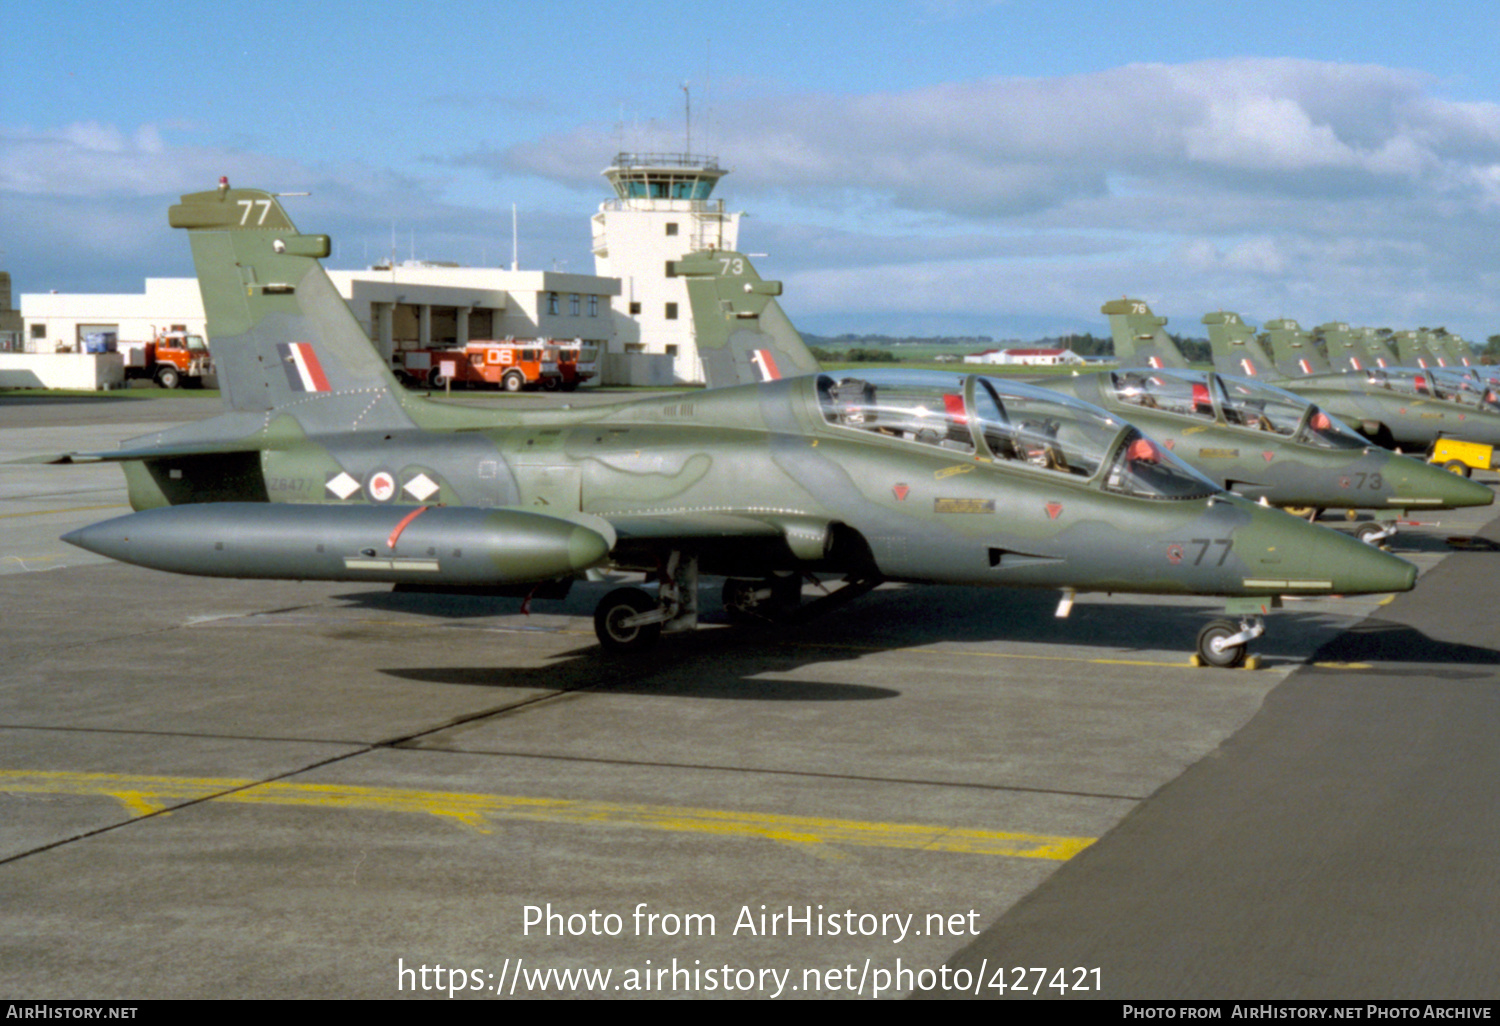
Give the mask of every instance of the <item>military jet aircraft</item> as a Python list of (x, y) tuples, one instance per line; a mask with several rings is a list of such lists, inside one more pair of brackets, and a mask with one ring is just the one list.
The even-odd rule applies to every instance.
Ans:
[[(1246, 498), (1262, 500), (1315, 520), (1324, 509), (1377, 509), (1404, 516), (1411, 509), (1445, 509), (1492, 504), (1495, 495), (1488, 486), (1460, 478), (1436, 466), (1376, 447), (1309, 401), (1253, 379), (1192, 370), (1139, 368), (1101, 372), (1048, 381), (1046, 386), (1098, 406), (1130, 422), (1224, 488)], [(1392, 533), (1386, 523), (1364, 522), (1355, 533), (1369, 541), (1382, 541)]]
[[(1357, 374), (1323, 374), (1288, 379), (1278, 371), (1255, 334), (1238, 315), (1223, 311), (1205, 316), (1216, 368), (1225, 374), (1242, 374), (1269, 382), (1308, 400), (1384, 448), (1424, 451), (1441, 436), (1491, 445), (1500, 444), (1500, 416), (1478, 405), (1451, 401), (1432, 388), (1429, 380), (1412, 373), (1373, 371)], [(1110, 316), (1116, 351), (1122, 366), (1186, 367), (1188, 363), (1161, 328), (1167, 321), (1152, 314), (1146, 303), (1136, 300), (1116, 300), (1103, 308)]]
[[(1375, 447), (1310, 401), (1258, 380), (1275, 373), (1258, 346), (1246, 351), (1243, 340), (1255, 336), (1235, 313), (1222, 312), (1206, 316), (1211, 335), (1229, 336), (1237, 347), (1233, 363), (1249, 376), (1192, 371), (1161, 330), (1166, 320), (1133, 308), (1111, 317), (1119, 351), (1138, 339), (1149, 345), (1157, 366), (1173, 361), (1175, 368), (1142, 367), (1085, 375), (1046, 383), (1129, 420), (1221, 486), (1243, 496), (1288, 508), (1315, 519), (1323, 509), (1373, 509), (1384, 511), (1376, 522), (1362, 523), (1357, 531), (1368, 541), (1382, 541), (1393, 533), (1389, 522), (1412, 509), (1440, 509), (1491, 504), (1495, 494), (1486, 486), (1457, 478), (1443, 469)], [(1277, 328), (1284, 334), (1296, 329), (1283, 322)], [(1134, 325), (1115, 322), (1134, 317)]]
[[(657, 589), (621, 588), (607, 593), (594, 614), (598, 640), (614, 652), (646, 648), (662, 633), (697, 626), (699, 573), (726, 577), (725, 605), (743, 615), (778, 616), (800, 603), (802, 574), (840, 575), (852, 595), (886, 581), (1063, 589), (1067, 606), (1074, 591), (1222, 595), (1235, 619), (1211, 622), (1199, 636), (1198, 655), (1210, 665), (1236, 665), (1281, 595), (1375, 593), (1411, 589), (1415, 567), (1354, 540), (1226, 494), (1124, 421), (1058, 394), (967, 374), (805, 375), (603, 406), (517, 411), (476, 410), (438, 403), (401, 389), (320, 267), (330, 240), (297, 232), (275, 195), (221, 184), (219, 190), (190, 194), (170, 210), (170, 223), (189, 232), (227, 412), (218, 417), (128, 441), (120, 450), (73, 456), (120, 462), (134, 513), (75, 531), (65, 540), (123, 561), (176, 572), (211, 576), (381, 582), (433, 590), (549, 592), (588, 570), (640, 572)], [(742, 254), (710, 251), (679, 262), (711, 360), (764, 377), (779, 348), (762, 329), (786, 323), (773, 299), (780, 285), (761, 281)], [(780, 355), (795, 365), (800, 338)]]

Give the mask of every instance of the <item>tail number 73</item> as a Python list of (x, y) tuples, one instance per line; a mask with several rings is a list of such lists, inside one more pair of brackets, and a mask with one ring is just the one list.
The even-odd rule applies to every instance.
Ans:
[(1232, 539), (1214, 539), (1200, 538), (1190, 540), (1186, 546), (1196, 551), (1188, 552), (1183, 544), (1172, 544), (1167, 547), (1167, 556), (1170, 563), (1179, 564), (1191, 555), (1191, 565), (1196, 566), (1206, 565), (1219, 567), (1224, 565), (1232, 548)]

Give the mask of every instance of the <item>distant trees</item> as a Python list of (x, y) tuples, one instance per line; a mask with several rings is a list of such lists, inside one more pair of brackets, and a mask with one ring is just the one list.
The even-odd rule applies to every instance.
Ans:
[(894, 363), (900, 361), (900, 356), (891, 350), (862, 347), (857, 347), (844, 350), (834, 350), (819, 346), (808, 346), (815, 359), (821, 363), (834, 362), (871, 362)]

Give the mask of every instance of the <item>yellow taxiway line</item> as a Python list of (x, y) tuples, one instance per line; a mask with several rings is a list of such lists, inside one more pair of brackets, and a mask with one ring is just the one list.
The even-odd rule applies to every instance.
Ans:
[(85, 506), (56, 509), (50, 509), (0, 514), (0, 519), (9, 518), (40, 516), (52, 514), (60, 514), (121, 508), (126, 508), (129, 504), (121, 503), (104, 505)]
[(239, 804), (312, 808), (334, 812), (368, 812), (429, 815), (488, 834), (497, 820), (600, 825), (771, 840), (802, 845), (870, 847), (1066, 861), (1094, 842), (1092, 838), (1039, 835), (922, 824), (876, 822), (685, 807), (624, 804), (544, 798), (332, 784), (260, 782), (254, 780), (12, 770), (0, 772), (0, 794), (54, 794), (106, 796), (120, 802), (134, 817), (164, 812), (174, 803), (205, 800)]

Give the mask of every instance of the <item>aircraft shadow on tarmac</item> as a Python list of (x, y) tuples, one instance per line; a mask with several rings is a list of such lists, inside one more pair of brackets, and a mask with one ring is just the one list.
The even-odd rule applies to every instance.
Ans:
[[(791, 673), (802, 667), (863, 658), (883, 652), (942, 644), (1015, 643), (1074, 648), (1064, 658), (1107, 658), (1127, 658), (1140, 651), (1180, 653), (1185, 668), (1198, 630), (1221, 613), (1211, 606), (1088, 603), (1081, 599), (1068, 620), (1054, 617), (1058, 593), (1048, 590), (886, 587), (808, 623), (750, 624), (667, 636), (655, 650), (634, 656), (608, 656), (593, 642), (567, 651), (546, 667), (512, 668), (505, 666), (504, 641), (497, 642), (493, 664), (470, 667), (410, 667), (385, 669), (391, 676), (427, 682), (557, 690), (602, 689), (616, 693), (765, 701), (844, 701), (894, 698), (902, 692), (888, 688), (761, 676)], [(339, 595), (336, 599), (369, 610), (476, 620), (516, 614), (517, 602), (505, 599), (367, 591)], [(1270, 618), (1271, 631), (1295, 647), (1295, 637), (1341, 629), (1345, 622), (1324, 614), (1288, 609)], [(589, 618), (595, 602), (615, 584), (576, 585), (567, 601), (533, 603), (535, 613)], [(730, 622), (704, 588), (704, 624)]]
[[(1375, 672), (1388, 675), (1416, 674), (1441, 679), (1490, 678), (1500, 669), (1500, 651), (1476, 645), (1434, 638), (1409, 625), (1387, 620), (1370, 619), (1333, 639), (1315, 654), (1314, 663), (1369, 663)], [(1406, 664), (1406, 668), (1385, 668), (1380, 664)], [(1409, 664), (1421, 664), (1421, 669), (1413, 670)]]
[(1387, 549), (1397, 556), (1414, 553), (1446, 555), (1458, 553), (1491, 552), (1500, 551), (1500, 546), (1489, 539), (1478, 536), (1458, 536), (1451, 539), (1447, 536), (1412, 532), (1400, 532)]

